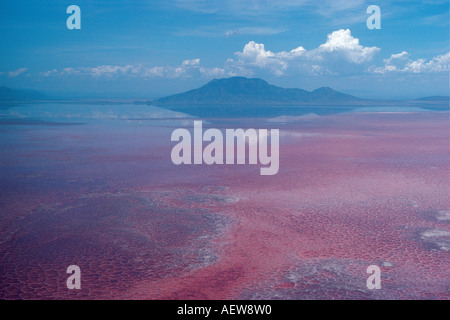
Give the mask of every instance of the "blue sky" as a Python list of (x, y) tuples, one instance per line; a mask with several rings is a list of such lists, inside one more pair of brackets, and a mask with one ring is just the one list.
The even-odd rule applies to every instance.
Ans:
[[(288, 0), (264, 0), (242, 1), (235, 0), (95, 1), (35, 0), (31, 1), (3, 0), (0, 4), (1, 23), (0, 85), (15, 88), (30, 88), (61, 96), (109, 98), (153, 98), (198, 87), (212, 79), (237, 75), (262, 78), (273, 84), (310, 90), (325, 86), (363, 97), (376, 98), (409, 98), (423, 96), (449, 94), (449, 0), (403, 1), (388, 1), (340, 0), (336, 1)], [(77, 4), (81, 9), (81, 30), (70, 30), (66, 28), (67, 6)], [(381, 10), (381, 30), (371, 30), (366, 27), (367, 6), (377, 4)]]

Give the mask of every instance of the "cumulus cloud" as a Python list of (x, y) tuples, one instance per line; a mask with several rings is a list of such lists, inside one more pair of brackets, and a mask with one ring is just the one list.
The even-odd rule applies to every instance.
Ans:
[[(233, 57), (226, 60), (223, 65), (208, 67), (202, 66), (199, 58), (187, 59), (176, 65), (155, 66), (137, 65), (101, 65), (94, 67), (69, 67), (41, 72), (44, 77), (68, 75), (89, 76), (94, 78), (139, 77), (146, 79), (153, 78), (188, 78), (196, 76), (202, 76), (208, 78), (226, 77), (239, 75), (244, 76), (253, 76), (258, 73), (264, 72), (279, 76), (286, 76), (299, 74), (310, 75), (360, 75), (366, 73), (382, 74), (395, 72), (414, 73), (449, 72), (450, 52), (433, 58), (428, 61), (424, 59), (412, 60), (409, 53), (405, 51), (392, 55), (387, 59), (383, 59), (384, 66), (369, 65), (381, 48), (373, 46), (363, 46), (358, 38), (354, 37), (349, 29), (340, 29), (327, 35), (326, 41), (315, 48), (308, 50), (299, 45), (288, 51), (271, 51), (262, 43), (250, 41), (243, 47), (242, 51), (235, 52)], [(8, 73), (11, 76), (16, 76), (26, 71), (25, 67)]]
[(25, 68), (20, 68), (18, 69), (13, 71), (9, 71), (8, 74), (9, 77), (16, 77), (25, 72), (29, 69)]
[(242, 52), (236, 52), (235, 54), (238, 58), (238, 60), (228, 59), (228, 65), (232, 68), (236, 68), (241, 67), (241, 69), (246, 66), (254, 66), (263, 69), (268, 69), (276, 75), (283, 75), (288, 67), (288, 62), (303, 55), (306, 51), (302, 46), (298, 47), (287, 52), (283, 51), (275, 53), (269, 50), (266, 50), (264, 44), (261, 44), (251, 41), (246, 44)]
[(260, 44), (253, 41), (246, 44), (242, 52), (236, 52), (236, 55), (240, 58), (239, 62), (251, 66), (255, 66), (261, 68), (268, 68), (272, 70), (275, 74), (282, 74), (287, 67), (286, 62), (278, 58), (273, 52), (266, 50), (264, 44)]
[(430, 60), (422, 59), (413, 60), (410, 58), (410, 54), (405, 51), (397, 54), (393, 54), (387, 59), (383, 60), (385, 66), (379, 67), (375, 67), (373, 66), (369, 68), (369, 71), (380, 74), (384, 74), (393, 72), (410, 73), (425, 73), (442, 72), (446, 72), (450, 71), (450, 52), (445, 54), (434, 57)]
[(96, 77), (114, 77), (119, 75), (132, 76), (140, 76), (144, 78), (160, 77), (173, 78), (190, 77), (196, 75), (208, 77), (221, 77), (238, 75), (251, 76), (258, 70), (265, 70), (277, 76), (282, 76), (292, 72), (300, 72), (313, 75), (328, 74), (339, 74), (339, 68), (349, 70), (348, 64), (360, 65), (372, 60), (374, 55), (381, 49), (374, 47), (366, 47), (360, 44), (359, 39), (353, 37), (349, 29), (340, 29), (328, 35), (326, 42), (311, 50), (307, 50), (300, 45), (288, 51), (274, 52), (265, 48), (265, 44), (252, 41), (248, 42), (241, 51), (235, 52), (235, 56), (226, 60), (223, 66), (216, 66), (208, 68), (202, 66), (199, 58), (183, 60), (179, 66), (155, 66), (149, 67), (141, 65), (127, 65), (123, 66), (103, 65), (92, 67), (68, 67), (61, 70), (54, 69), (40, 73), (44, 76), (63, 75), (82, 75)]
[(328, 35), (326, 43), (322, 44), (315, 50), (314, 54), (321, 55), (325, 53), (331, 53), (342, 54), (348, 61), (359, 64), (363, 62), (370, 61), (376, 53), (380, 51), (380, 49), (376, 47), (365, 47), (359, 44), (359, 39), (353, 37), (349, 29), (340, 29), (342, 30), (335, 31)]
[(358, 39), (353, 37), (349, 29), (342, 29), (328, 34), (327, 41), (316, 48), (308, 51), (304, 47), (300, 46), (289, 51), (273, 52), (266, 49), (264, 44), (251, 41), (245, 45), (242, 52), (235, 52), (236, 59), (230, 59), (227, 61), (229, 68), (237, 68), (244, 69), (247, 67), (255, 67), (261, 69), (265, 69), (278, 76), (284, 75), (290, 67), (302, 70), (312, 74), (333, 74), (332, 65), (336, 65), (336, 61), (341, 60), (345, 62), (358, 65), (372, 60), (374, 55), (381, 50), (376, 47), (365, 47), (360, 44)]

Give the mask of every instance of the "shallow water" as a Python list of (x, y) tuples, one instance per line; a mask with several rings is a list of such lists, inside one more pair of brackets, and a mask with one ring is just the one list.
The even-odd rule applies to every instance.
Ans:
[[(293, 116), (221, 119), (203, 119), (205, 126), (220, 128), (280, 128), (280, 170), (275, 176), (259, 176), (259, 165), (174, 165), (170, 158), (172, 130), (179, 127), (192, 128), (194, 117), (159, 108), (139, 105), (73, 105), (67, 104), (20, 105), (0, 109), (0, 299), (75, 299), (86, 298), (215, 299), (232, 298), (257, 299), (450, 299), (449, 225), (448, 220), (449, 203), (448, 112), (426, 112), (355, 112), (308, 116)], [(68, 290), (66, 268), (73, 263), (81, 267), (82, 290)], [(377, 265), (381, 267), (382, 290), (369, 290), (366, 286), (368, 265)]]

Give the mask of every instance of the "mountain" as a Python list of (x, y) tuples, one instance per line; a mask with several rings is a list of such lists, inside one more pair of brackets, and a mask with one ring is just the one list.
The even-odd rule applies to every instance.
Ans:
[(414, 99), (414, 101), (419, 101), (419, 102), (423, 101), (430, 102), (449, 102), (450, 98), (449, 96), (428, 96), (430, 97), (425, 97)]
[(327, 87), (320, 88), (311, 92), (305, 90), (292, 88), (288, 89), (282, 88), (268, 83), (264, 80), (257, 78), (234, 77), (230, 78), (215, 79), (200, 88), (162, 98), (149, 102), (149, 104), (160, 106), (203, 105), (244, 105), (248, 106), (257, 105), (276, 105), (280, 106), (297, 105), (345, 105), (363, 101), (363, 99), (339, 92)]
[(38, 91), (33, 90), (13, 89), (6, 87), (2, 86), (1, 88), (0, 86), (0, 101), (15, 101), (32, 100), (36, 100), (45, 99), (45, 95)]

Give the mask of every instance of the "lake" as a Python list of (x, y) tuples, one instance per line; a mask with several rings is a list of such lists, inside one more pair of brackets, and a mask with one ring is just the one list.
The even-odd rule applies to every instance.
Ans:
[[(278, 174), (271, 176), (260, 176), (259, 165), (174, 165), (171, 160), (171, 134), (177, 127), (192, 130), (195, 117), (187, 113), (144, 105), (111, 103), (105, 104), (65, 102), (0, 106), (0, 299), (310, 299), (449, 299), (450, 240), (449, 161), (448, 112), (435, 112), (419, 108), (345, 108), (337, 112), (321, 112), (313, 107), (296, 112), (271, 113), (202, 117), (204, 126), (221, 130), (228, 128), (280, 129), (280, 161)], [(68, 290), (66, 268), (77, 264), (81, 270), (81, 290)], [(381, 290), (369, 290), (366, 285), (369, 265), (379, 266), (381, 271)]]

